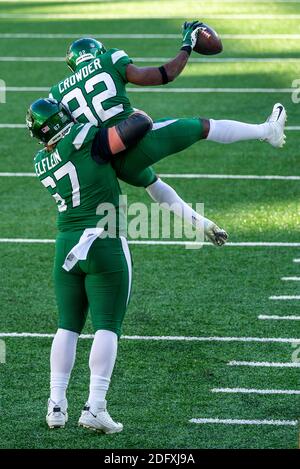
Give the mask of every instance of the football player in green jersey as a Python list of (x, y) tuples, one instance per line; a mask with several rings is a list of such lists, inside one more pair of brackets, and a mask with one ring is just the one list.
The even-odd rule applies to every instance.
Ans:
[[(51, 352), (51, 390), (46, 420), (50, 428), (63, 427), (68, 420), (66, 391), (75, 359), (77, 340), (84, 326), (88, 309), (90, 311), (95, 334), (91, 350), (89, 364), (91, 373), (89, 397), (79, 420), (79, 425), (108, 433), (120, 432), (123, 428), (122, 424), (113, 421), (106, 410), (106, 396), (117, 353), (117, 345), (122, 323), (130, 295), (131, 283), (131, 260), (126, 238), (121, 235), (119, 197), (121, 193), (115, 171), (109, 161), (113, 153), (107, 150), (108, 129), (96, 127), (91, 124), (75, 123), (70, 113), (61, 103), (49, 98), (35, 101), (28, 111), (26, 120), (31, 136), (35, 137), (46, 146), (36, 154), (34, 165), (37, 177), (54, 198), (58, 209), (58, 225), (54, 269), (54, 283), (59, 316), (58, 330), (53, 341)], [(128, 148), (144, 135), (151, 125), (148, 116), (135, 113), (109, 129), (122, 137), (124, 148)], [(115, 227), (112, 234), (104, 232), (109, 230), (103, 217), (109, 204), (109, 211), (114, 212)], [(105, 210), (98, 210), (104, 204)]]
[[(88, 123), (76, 123), (64, 105), (51, 98), (37, 100), (32, 104), (25, 119), (31, 136), (37, 138), (45, 147), (36, 154), (34, 161), (35, 172), (40, 181), (53, 197), (57, 204), (58, 214), (57, 220), (58, 232), (55, 251), (54, 274), (55, 292), (59, 316), (58, 329), (52, 344), (50, 363), (51, 370), (50, 391), (46, 421), (50, 428), (64, 427), (68, 419), (66, 392), (74, 363), (78, 338), (84, 326), (88, 310), (90, 311), (95, 334), (90, 354), (90, 393), (79, 420), (79, 425), (106, 433), (122, 432), (123, 425), (113, 421), (106, 409), (106, 396), (116, 358), (118, 341), (131, 290), (131, 259), (126, 239), (122, 234), (123, 230), (120, 203), (119, 197), (121, 193), (115, 170), (110, 163), (116, 151), (109, 147), (109, 134), (114, 134), (121, 144), (124, 156), (148, 131), (153, 123), (147, 115), (135, 112), (111, 128), (100, 128)], [(107, 210), (113, 211), (115, 225), (111, 233), (107, 221)]]
[[(162, 85), (174, 80), (184, 69), (196, 40), (196, 32), (200, 24), (195, 21), (190, 23), (185, 23), (183, 29), (183, 41), (181, 49), (176, 57), (160, 67), (136, 67), (124, 51), (116, 49), (106, 50), (103, 44), (91, 38), (83, 38), (72, 43), (67, 52), (67, 63), (73, 73), (68, 77), (52, 87), (50, 95), (68, 107), (74, 118), (81, 122), (90, 122), (96, 125), (108, 127), (127, 117), (134, 111), (125, 91), (127, 82), (142, 86), (148, 85)], [(185, 203), (171, 187), (157, 177), (150, 165), (171, 154), (179, 152), (202, 139), (222, 143), (229, 143), (245, 140), (265, 140), (275, 147), (282, 147), (285, 141), (284, 129), (286, 116), (285, 108), (278, 103), (273, 108), (271, 115), (265, 123), (258, 125), (253, 125), (235, 121), (193, 118), (194, 119), (164, 119), (155, 123), (151, 132), (142, 140), (138, 146), (127, 153), (125, 158), (121, 155), (113, 160), (113, 165), (120, 179), (135, 186), (145, 187), (150, 196), (157, 202), (167, 207), (181, 207), (177, 213), (195, 226), (203, 230), (206, 238), (215, 244), (223, 245), (227, 235), (212, 222), (202, 224), (200, 216)]]
[[(67, 61), (68, 65), (74, 73), (51, 88), (49, 96), (63, 103), (69, 110), (77, 121), (91, 124), (107, 128), (125, 119), (136, 111), (128, 99), (125, 86), (127, 82), (127, 66), (133, 62), (124, 51), (113, 49), (107, 51), (102, 44), (91, 38), (83, 38), (73, 43), (67, 53)], [(226, 233), (213, 222), (201, 216), (182, 200), (172, 188), (157, 177), (150, 165), (148, 156), (144, 155), (142, 151), (136, 160), (137, 153), (127, 155), (129, 159), (126, 163), (123, 157), (113, 159), (113, 165), (119, 178), (132, 185), (145, 188), (154, 201), (162, 204), (193, 225), (205, 234), (206, 239), (217, 245), (223, 245), (227, 238)], [(202, 138), (202, 122), (198, 119), (178, 120), (171, 133), (167, 127), (171, 122), (166, 119), (155, 124), (155, 128), (164, 129), (157, 133), (158, 140), (151, 138), (150, 156), (156, 154), (158, 157), (157, 161), (163, 157), (181, 150)], [(166, 65), (169, 74), (178, 73), (184, 67), (188, 55), (185, 51), (183, 45), (183, 49), (169, 69)], [(108, 140), (108, 147), (116, 147), (113, 135)], [(152, 74), (162, 76), (161, 71), (153, 67)], [(141, 69), (135, 68), (139, 74)]]

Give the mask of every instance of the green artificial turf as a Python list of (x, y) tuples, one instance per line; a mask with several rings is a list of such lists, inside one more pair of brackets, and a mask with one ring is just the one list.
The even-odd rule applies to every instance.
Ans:
[[(289, 342), (242, 342), (121, 339), (117, 364), (108, 398), (111, 415), (124, 423), (124, 430), (120, 435), (103, 436), (77, 428), (77, 421), (88, 392), (88, 357), (91, 339), (81, 340), (68, 394), (70, 419), (66, 429), (50, 432), (44, 421), (49, 388), (49, 355), (51, 340), (45, 337), (4, 337), (6, 348), (6, 364), (0, 364), (1, 448), (297, 448), (298, 426), (198, 425), (188, 422), (193, 418), (264, 420), (297, 420), (299, 416), (299, 395), (224, 394), (211, 392), (215, 388), (241, 388), (299, 390), (299, 368), (231, 367), (228, 361), (291, 362), (298, 349)], [(300, 315), (299, 301), (273, 301), (268, 298), (274, 295), (299, 295), (299, 282), (282, 282), (282, 276), (299, 276), (299, 265), (292, 260), (300, 256), (298, 247), (266, 247), (230, 246), (220, 249), (211, 246), (190, 250), (180, 245), (131, 245), (134, 264), (134, 279), (132, 297), (122, 332), (127, 336), (239, 337), (300, 339), (299, 321), (262, 321), (258, 315)], [(188, 203), (204, 202), (205, 214), (228, 231), (231, 242), (299, 242), (299, 180), (182, 179), (175, 176), (185, 173), (231, 175), (299, 175), (299, 131), (287, 131), (287, 145), (280, 151), (262, 142), (243, 142), (228, 146), (203, 141), (156, 164), (158, 174), (172, 174), (167, 180)], [(157, 58), (157, 62), (135, 62), (139, 65), (152, 65), (175, 54), (180, 44), (180, 28), (183, 20), (199, 17), (213, 25), (221, 35), (228, 34), (300, 34), (299, 19), (221, 19), (218, 15), (252, 14), (263, 15), (300, 14), (298, 3), (209, 2), (204, 6), (191, 1), (128, 1), (77, 3), (57, 2), (0, 2), (0, 34), (100, 34), (178, 34), (178, 38), (135, 39), (106, 37), (103, 41), (109, 47), (123, 48), (134, 58)], [(130, 92), (134, 106), (146, 110), (153, 118), (198, 116), (235, 119), (253, 123), (263, 122), (277, 100), (287, 107), (289, 126), (299, 126), (299, 105), (292, 103), (291, 94), (279, 90), (291, 88), (294, 79), (300, 78), (300, 62), (289, 62), (284, 59), (299, 57), (299, 39), (224, 39), (224, 51), (220, 58), (282, 58), (281, 62), (190, 63), (180, 77), (166, 88), (278, 88), (276, 93), (188, 93)], [(51, 274), (55, 244), (24, 243), (21, 239), (54, 239), (56, 210), (53, 202), (34, 177), (1, 177), (1, 240), (20, 238), (19, 242), (0, 243), (1, 272), (0, 333), (54, 333), (56, 328), (56, 310)], [(0, 76), (8, 87), (49, 87), (69, 73), (64, 62), (25, 62), (1, 61)], [(0, 128), (0, 172), (33, 172), (33, 157), (39, 146), (29, 138), (26, 129)], [(70, 38), (5, 38), (0, 36), (0, 57), (63, 57)], [(34, 99), (46, 95), (46, 91), (7, 91), (6, 104), (0, 104), (0, 124), (24, 124), (26, 109)], [(144, 190), (121, 185), (130, 202), (151, 203)], [(82, 18), (50, 18), (46, 15), (79, 13)], [(83, 333), (93, 333), (89, 319)], [(47, 16), (21, 18), (23, 14)], [(86, 14), (96, 14), (99, 18), (84, 18)], [(204, 15), (217, 15), (215, 20)]]

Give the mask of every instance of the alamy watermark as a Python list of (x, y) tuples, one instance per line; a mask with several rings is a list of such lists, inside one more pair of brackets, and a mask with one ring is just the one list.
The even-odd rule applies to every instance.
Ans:
[(6, 84), (4, 80), (0, 79), (0, 104), (2, 104), (6, 103)]
[(186, 243), (185, 247), (188, 249), (198, 249), (203, 246), (204, 238), (204, 203), (196, 203), (193, 210), (192, 204), (187, 204), (185, 208), (180, 203), (175, 203), (171, 205), (164, 203), (160, 204), (156, 203), (146, 204), (139, 202), (128, 204), (128, 200), (126, 195), (119, 196), (119, 202), (117, 208), (114, 204), (108, 203), (102, 203), (97, 208), (96, 215), (102, 216), (97, 225), (98, 228), (104, 228), (105, 232), (100, 236), (113, 238), (119, 235), (135, 240), (155, 240), (159, 239), (170, 240), (181, 240)]

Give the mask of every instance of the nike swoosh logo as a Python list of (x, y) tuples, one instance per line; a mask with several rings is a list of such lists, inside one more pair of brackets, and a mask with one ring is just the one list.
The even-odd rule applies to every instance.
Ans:
[(280, 116), (283, 111), (283, 106), (278, 106), (277, 108), (280, 110), (277, 120), (279, 120)]

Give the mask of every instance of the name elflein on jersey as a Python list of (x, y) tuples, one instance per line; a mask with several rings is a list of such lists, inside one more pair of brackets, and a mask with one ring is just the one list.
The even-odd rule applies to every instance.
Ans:
[(63, 81), (58, 84), (59, 92), (62, 93), (79, 82), (83, 79), (87, 77), (96, 71), (102, 69), (101, 63), (99, 58), (96, 58), (91, 62), (87, 65), (83, 67), (72, 75)]
[(41, 159), (39, 162), (35, 164), (35, 170), (36, 174), (38, 177), (51, 170), (52, 169), (62, 161), (58, 151), (57, 150), (53, 152), (50, 155), (45, 158)]

